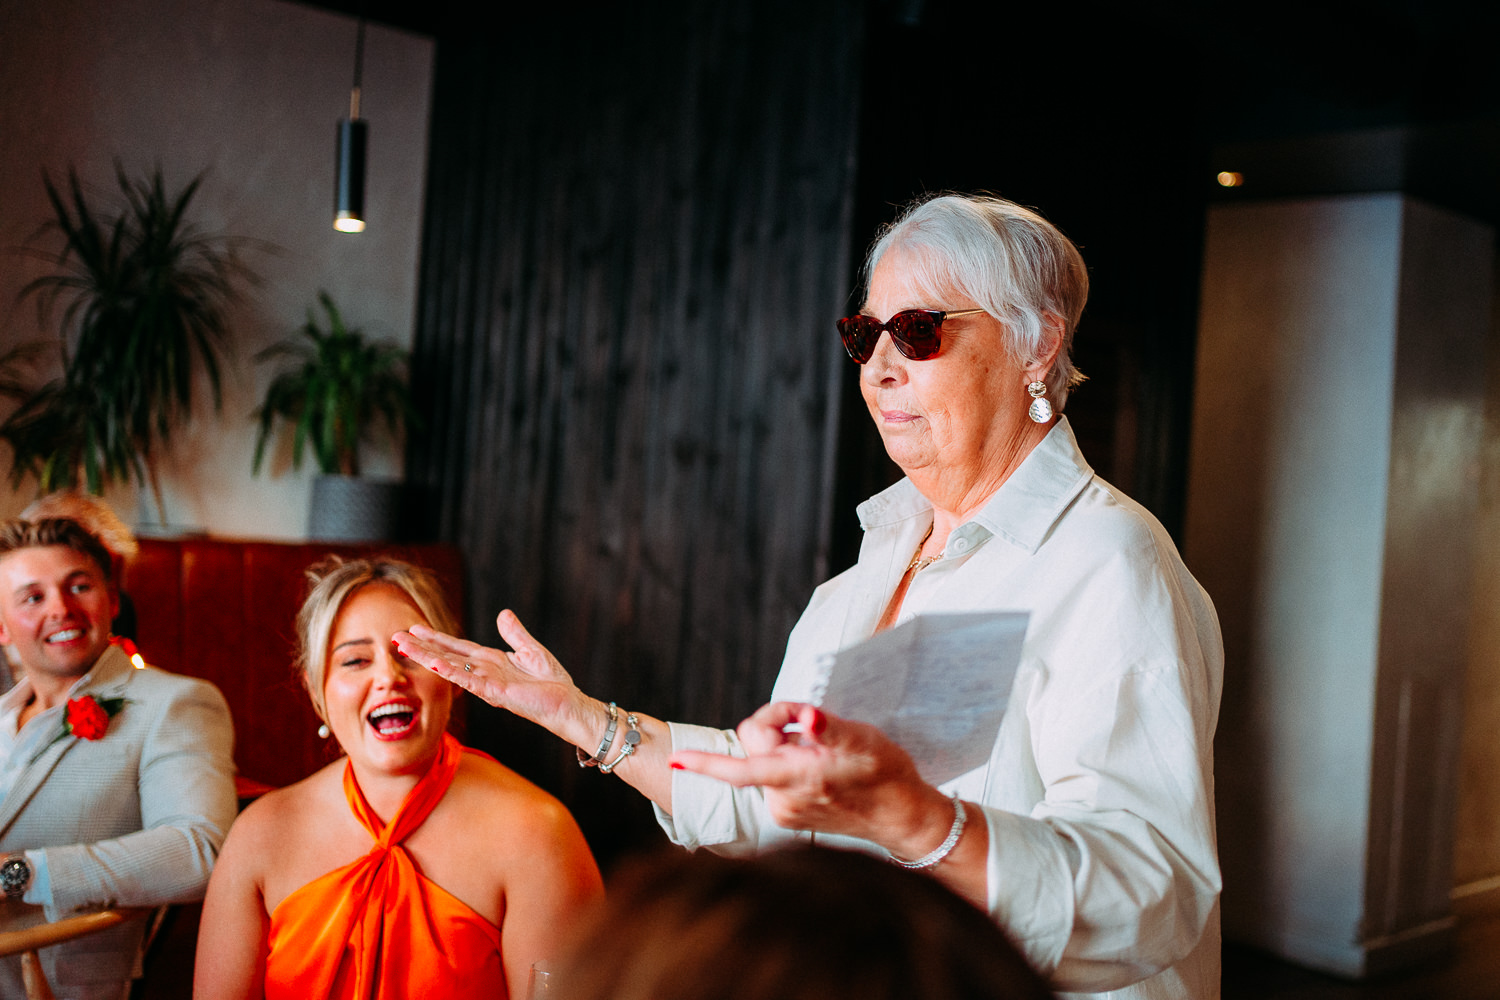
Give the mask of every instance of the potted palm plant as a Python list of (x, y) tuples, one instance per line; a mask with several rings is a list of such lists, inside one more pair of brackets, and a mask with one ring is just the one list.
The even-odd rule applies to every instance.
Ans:
[(236, 241), (204, 235), (187, 221), (187, 211), (202, 179), (197, 177), (176, 194), (168, 194), (159, 168), (146, 179), (132, 180), (117, 162), (116, 177), (126, 208), (112, 218), (100, 213), (85, 194), (75, 171), (70, 169), (66, 193), (43, 178), (54, 216), (41, 231), (62, 236), (60, 252), (32, 251), (57, 268), (23, 286), (20, 299), (35, 298), (45, 324), (59, 303), (64, 303), (57, 342), (62, 374), (37, 388), (24, 390), (21, 403), (0, 425), (0, 436), (11, 445), (11, 481), (17, 488), (29, 473), (42, 493), (81, 486), (96, 494), (112, 483), (133, 481), (151, 489), (163, 524), (167, 520), (156, 466), (174, 431), (194, 411), (194, 372), (205, 373), (216, 410), (221, 406), (220, 355), (227, 349), (230, 309), (238, 297), (238, 282), (256, 279), (235, 253)]
[(300, 469), (304, 451), (310, 449), (322, 474), (314, 479), (309, 534), (319, 540), (384, 540), (393, 534), (398, 506), (398, 484), (363, 477), (360, 473), (360, 445), (381, 435), (394, 442), (405, 425), (418, 422), (405, 374), (407, 353), (395, 345), (370, 341), (361, 329), (349, 327), (327, 291), (319, 291), (318, 299), (326, 318), (326, 328), (311, 307), (305, 323), (292, 336), (260, 351), (256, 360), (290, 362), (274, 376), (254, 417), (259, 423), (252, 470), (258, 473), (277, 428), (290, 429), (292, 467)]

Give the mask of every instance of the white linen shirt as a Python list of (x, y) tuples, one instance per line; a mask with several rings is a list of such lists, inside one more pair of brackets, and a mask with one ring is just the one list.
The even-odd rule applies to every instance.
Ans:
[[(1210, 599), (1185, 568), (1170, 537), (1149, 512), (1092, 474), (1065, 419), (1060, 420), (979, 513), (949, 534), (942, 559), (916, 574), (902, 605), (901, 621), (926, 612), (1023, 609), (1031, 614), (1019, 668), (989, 762), (941, 787), (982, 805), (989, 836), (987, 909), (1037, 969), (1067, 996), (1136, 1000), (1215, 1000), (1220, 996), (1219, 873), (1214, 824), (1212, 748), (1222, 685), (1223, 643)], [(772, 700), (807, 701), (821, 656), (869, 638), (932, 520), (932, 505), (904, 479), (859, 507), (864, 536), (858, 564), (819, 587), (791, 635)], [(762, 849), (801, 835), (774, 826), (758, 788), (741, 789), (686, 771), (673, 771), (673, 816), (656, 809), (658, 819), (674, 843), (732, 853)], [(671, 724), (673, 747), (744, 755), (733, 732)], [(879, 851), (874, 845), (819, 834), (819, 840)]]

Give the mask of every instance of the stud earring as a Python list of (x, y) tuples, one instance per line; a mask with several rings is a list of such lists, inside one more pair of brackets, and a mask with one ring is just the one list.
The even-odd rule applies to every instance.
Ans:
[(317, 735), (322, 739), (327, 739), (331, 735), (331, 731), (326, 723), (320, 725), (317, 731)]
[(1034, 380), (1027, 385), (1027, 391), (1032, 398), (1028, 413), (1031, 420), (1039, 424), (1046, 423), (1052, 419), (1053, 410), (1046, 396), (1047, 385), (1042, 381)]

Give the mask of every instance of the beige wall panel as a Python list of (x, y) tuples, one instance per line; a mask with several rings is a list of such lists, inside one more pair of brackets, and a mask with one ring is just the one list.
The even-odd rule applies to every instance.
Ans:
[(1227, 206), (1210, 212), (1205, 262), (1186, 538), (1187, 559), (1217, 602), (1226, 637), (1226, 687), (1218, 745), (1218, 788), (1226, 934), (1315, 966), (1355, 976), (1396, 963), (1439, 943), (1449, 929), (1453, 808), (1476, 505), (1484, 337), (1488, 324), (1492, 231), (1467, 219), (1391, 194)]
[[(0, 179), (0, 247), (15, 247), (48, 217), (41, 171), (60, 177), (74, 164), (90, 189), (107, 200), (116, 195), (112, 164), (117, 158), (133, 176), (160, 165), (172, 189), (205, 173), (191, 212), (204, 230), (263, 241), (275, 250), (250, 255), (264, 282), (249, 293), (234, 317), (234, 356), (226, 374), (223, 412), (205, 406), (177, 439), (163, 479), (169, 527), (232, 535), (303, 538), (312, 469), (291, 472), (285, 449), (259, 477), (251, 477), (253, 428), (250, 418), (271, 373), (251, 360), (258, 349), (294, 330), (322, 287), (336, 298), (347, 318), (379, 338), (410, 345), (413, 330), (433, 53), (432, 40), (371, 24), (366, 33), (362, 114), (370, 123), (366, 232), (339, 234), (331, 228), (336, 121), (349, 112), (356, 20), (278, 0), (0, 0)], [(0, 344), (36, 336), (35, 311), (14, 308), (16, 293), (37, 265), (10, 257), (0, 272)], [(155, 518), (154, 505), (140, 504), (133, 488), (109, 496), (126, 519)], [(401, 472), (400, 448), (369, 454), (366, 471), (384, 476)], [(0, 516), (15, 514), (34, 494), (30, 482), (16, 492), (0, 481)]]

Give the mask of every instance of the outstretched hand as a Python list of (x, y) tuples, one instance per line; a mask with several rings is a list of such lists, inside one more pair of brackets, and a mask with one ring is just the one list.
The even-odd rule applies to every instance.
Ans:
[(391, 639), (401, 654), (491, 704), (548, 728), (582, 696), (561, 662), (531, 636), (512, 611), (501, 611), (496, 621), (500, 636), (514, 651), (508, 652), (452, 636), (418, 623), (408, 631), (395, 633)]
[[(670, 814), (672, 802), (670, 771), (665, 764), (672, 740), (667, 724), (639, 711), (628, 713), (635, 726), (607, 726), (613, 707), (582, 693), (559, 661), (526, 630), (514, 613), (506, 609), (495, 619), (502, 640), (514, 650), (509, 652), (457, 638), (423, 625), (413, 625), (409, 631), (395, 633), (391, 639), (401, 654), (483, 700), (537, 724), (587, 754), (596, 753), (603, 735), (614, 734), (608, 742), (611, 766), (624, 765), (612, 771)], [(636, 729), (628, 762), (622, 753), (628, 728)]]
[[(855, 836), (878, 843), (898, 854), (931, 838), (934, 823), (944, 830), (954, 814), (944, 795), (922, 781), (910, 756), (875, 726), (833, 716), (811, 705), (779, 701), (763, 707), (739, 725), (737, 732), (747, 756), (743, 758), (697, 751), (679, 751), (671, 757), (672, 766), (722, 780), (737, 786), (761, 786), (771, 818), (784, 828)], [(919, 856), (931, 847), (930, 843), (908, 856)]]

